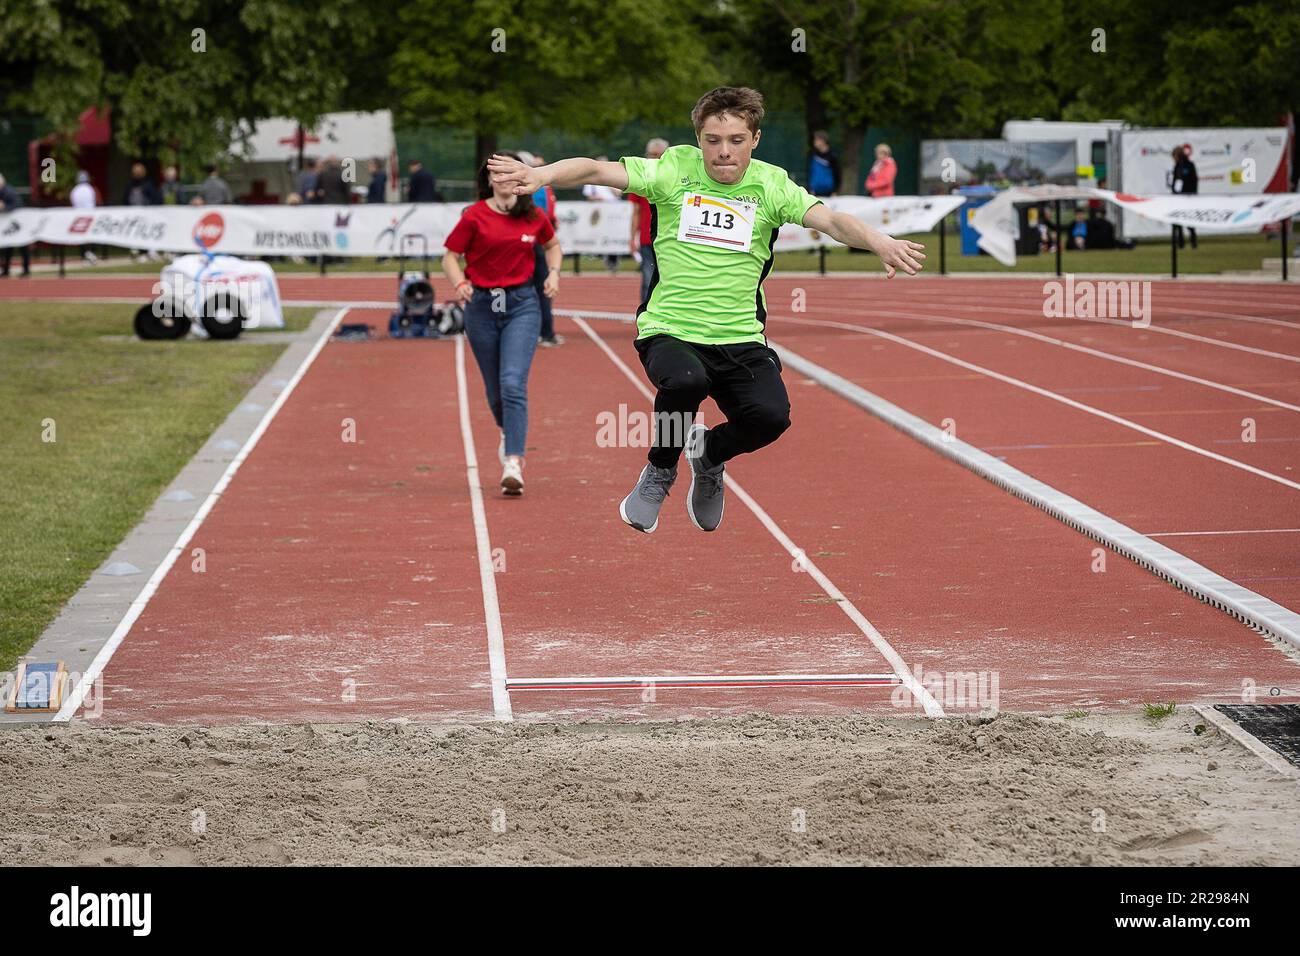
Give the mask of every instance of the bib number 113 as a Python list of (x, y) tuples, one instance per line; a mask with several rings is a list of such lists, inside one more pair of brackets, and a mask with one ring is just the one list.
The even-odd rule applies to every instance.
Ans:
[(729, 251), (749, 252), (757, 204), (688, 192), (683, 198), (678, 237), (680, 241)]

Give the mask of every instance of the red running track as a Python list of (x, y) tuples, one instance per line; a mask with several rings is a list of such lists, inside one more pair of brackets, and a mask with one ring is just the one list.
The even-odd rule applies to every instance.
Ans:
[[(456, 410), (451, 343), (327, 345), (193, 541), (208, 552), (207, 575), (174, 567), (110, 664), (105, 714), (112, 720), (356, 719), (378, 717), (489, 719), (492, 714), (484, 618)], [(1244, 627), (1112, 554), (1105, 575), (1091, 572), (1094, 543), (790, 372), (795, 426), (778, 444), (729, 470), (881, 633), (911, 669), (998, 673), (1003, 708), (1032, 710), (1235, 697), (1243, 680), (1291, 688), (1300, 684), (1295, 661)], [(568, 345), (539, 353), (534, 373), (527, 496), (508, 502), (493, 494), (496, 438), (470, 362), (470, 406), (495, 558), (507, 673), (513, 678), (667, 674), (888, 672), (890, 665), (733, 494), (723, 532), (707, 537), (689, 526), (678, 490), (656, 535), (637, 536), (618, 521), (615, 508), (640, 466), (642, 449), (597, 447), (596, 414), (647, 405), (633, 384), (573, 322), (560, 320)], [(979, 446), (1049, 444), (1059, 447), (1000, 449), (1010, 462), (1143, 531), (1179, 531), (1142, 522), (1293, 515), (1294, 490), (1166, 445), (1116, 425), (864, 332), (773, 317), (771, 333), (784, 345), (935, 422), (954, 416), (961, 437)], [(1216, 414), (1225, 394), (1090, 357), (1000, 331), (919, 322), (907, 315), (971, 316), (960, 305), (1010, 303), (989, 321), (1043, 332), (1045, 320), (1008, 283), (981, 281), (861, 283), (838, 279), (775, 279), (768, 287), (773, 313), (794, 287), (807, 291), (805, 321), (870, 325), (1118, 413), (1171, 411), (1159, 429), (1206, 446), (1187, 401)], [(513, 692), (514, 714), (528, 717), (636, 716), (889, 708), (887, 688), (786, 688), (778, 690), (663, 690), (650, 702), (634, 692)], [(1160, 539), (1245, 585), (1245, 572), (1268, 578), (1266, 535)], [(627, 311), (634, 281), (596, 277), (567, 282), (562, 307)], [(1179, 361), (1223, 381), (1222, 348), (1178, 339)], [(1115, 327), (1063, 328), (1049, 329), (1058, 338), (1094, 336), (1097, 349), (1141, 348)], [(638, 375), (627, 325), (591, 323)], [(390, 294), (392, 280), (358, 280), (330, 287), (363, 299)], [(1285, 368), (1264, 392), (1281, 400), (1295, 373)], [(1277, 556), (1283, 578), (1297, 575), (1295, 548)], [(343, 417), (357, 419), (359, 442), (339, 442)], [(284, 298), (326, 298), (319, 287), (292, 291), (282, 279)], [(1248, 302), (1252, 316), (1285, 315), (1284, 309)], [(1187, 475), (1202, 483), (1200, 496), (1178, 493)], [(1265, 455), (1257, 466), (1284, 474), (1285, 461)], [(1165, 353), (1152, 351), (1141, 360), (1172, 368)], [(1234, 363), (1265, 358), (1232, 351)]]

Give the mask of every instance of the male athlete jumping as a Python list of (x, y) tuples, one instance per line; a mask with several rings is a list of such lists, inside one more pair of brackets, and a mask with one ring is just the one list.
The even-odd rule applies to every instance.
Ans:
[[(513, 185), (516, 194), (595, 183), (643, 196), (651, 203), (653, 245), (658, 266), (647, 299), (638, 307), (636, 349), (655, 389), (655, 440), (634, 489), (620, 504), (621, 519), (640, 532), (653, 533), (684, 446), (693, 473), (686, 509), (696, 527), (711, 532), (720, 525), (724, 508), (724, 469), (726, 461), (774, 442), (789, 426), (790, 406), (777, 355), (765, 342), (766, 305), (762, 285), (773, 265), (772, 245), (782, 224), (799, 224), (822, 232), (841, 243), (876, 253), (890, 278), (900, 269), (912, 276), (922, 267), (923, 245), (887, 236), (848, 214), (833, 212), (791, 179), (784, 169), (752, 158), (764, 113), (762, 95), (749, 88), (719, 87), (704, 95), (691, 111), (699, 146), (672, 146), (657, 160), (626, 156), (616, 163), (576, 157), (534, 169), (507, 157), (495, 156), (487, 164), (495, 182)], [(728, 420), (711, 430), (693, 420), (705, 397), (712, 397)]]

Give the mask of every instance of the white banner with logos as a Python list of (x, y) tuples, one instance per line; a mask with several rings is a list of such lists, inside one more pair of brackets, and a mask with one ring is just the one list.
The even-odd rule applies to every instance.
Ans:
[(974, 212), (970, 223), (980, 234), (979, 247), (1005, 265), (1012, 266), (1016, 263), (1015, 244), (1019, 232), (1015, 204), (1098, 198), (1114, 204), (1126, 212), (1141, 216), (1160, 224), (1160, 233), (1167, 233), (1170, 226), (1179, 225), (1216, 232), (1254, 232), (1269, 224), (1300, 215), (1300, 193), (1275, 193), (1248, 195), (1139, 196), (1094, 188), (1045, 185), (1032, 187), (1015, 187), (1002, 192)]
[[(1287, 190), (1288, 186), (1288, 131), (1286, 127), (1271, 128), (1183, 128), (1122, 130), (1119, 134), (1119, 181), (1108, 184), (1129, 195), (1152, 196), (1172, 193), (1173, 148), (1187, 147), (1197, 172), (1199, 194), (1240, 196)], [(1133, 238), (1159, 235), (1164, 231), (1159, 224), (1148, 219), (1125, 219), (1124, 234)]]
[[(396, 256), (401, 235), (425, 236), (430, 255), (442, 255), (445, 239), (460, 217), (464, 203), (416, 204), (104, 207), (86, 210), (65, 207), (27, 208), (0, 215), (0, 246), (19, 246), (38, 241), (53, 244), (105, 244), (150, 251), (193, 252), (202, 245), (212, 252), (251, 256), (269, 255)], [(557, 203), (557, 233), (565, 253), (629, 255), (632, 203), (569, 201)], [(827, 204), (836, 211), (847, 212), (889, 234), (926, 232), (965, 200), (956, 196), (871, 198), (848, 196), (831, 198)], [(797, 225), (781, 229), (775, 250), (813, 249), (836, 244), (829, 237)], [(408, 251), (422, 252), (423, 243), (408, 243)]]
[[(900, 196), (877, 199), (859, 196), (833, 196), (824, 202), (834, 211), (847, 213), (890, 235), (902, 235), (929, 232), (942, 218), (965, 203), (963, 196), (936, 195), (932, 196)], [(788, 225), (781, 228), (773, 251), (807, 250), (841, 245), (828, 236), (802, 226)]]

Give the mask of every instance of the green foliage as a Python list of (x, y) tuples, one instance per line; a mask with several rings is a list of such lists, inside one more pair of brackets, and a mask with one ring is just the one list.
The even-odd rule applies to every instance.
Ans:
[(127, 153), (152, 157), (175, 146), (196, 163), (214, 159), (236, 141), (241, 120), (280, 115), (311, 122), (321, 113), (342, 107), (349, 95), (373, 94), (361, 66), (378, 36), (378, 15), (365, 0), (317, 0), (307, 8), (290, 0), (31, 0), (23, 3), (7, 0), (0, 24), (0, 107), (43, 115), (57, 131), (72, 132), (82, 111), (92, 105), (111, 108), (116, 145)]
[(546, 125), (574, 132), (603, 132), (632, 115), (655, 121), (680, 120), (703, 90), (722, 81), (687, 2), (649, 4), (639, 0), (482, 0), (466, 7), (432, 0), (417, 0), (399, 9), (399, 39), (392, 60), (391, 76), (400, 117), (474, 129), (482, 136)]

